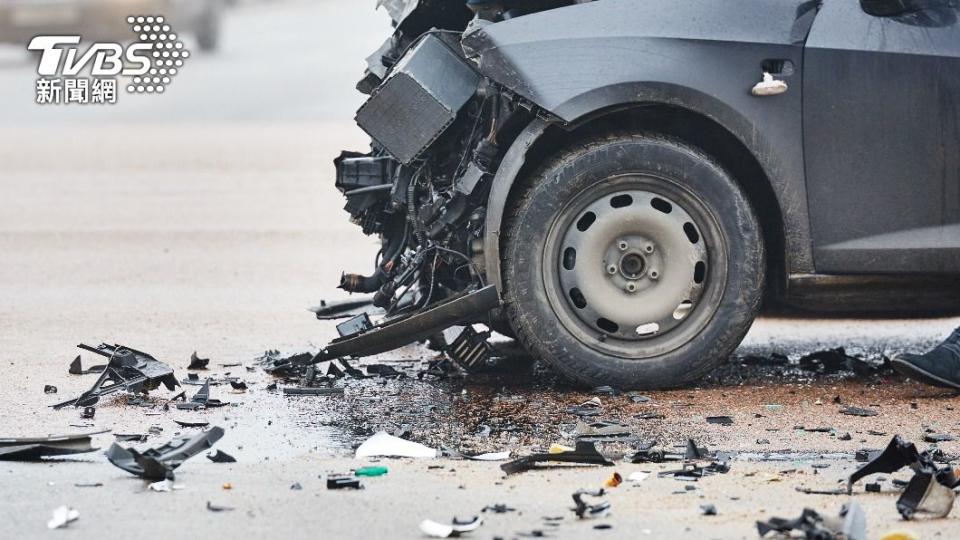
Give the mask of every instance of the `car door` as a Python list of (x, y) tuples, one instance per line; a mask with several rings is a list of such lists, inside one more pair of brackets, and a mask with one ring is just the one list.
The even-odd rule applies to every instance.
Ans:
[(867, 14), (857, 0), (825, 0), (808, 36), (804, 54), (803, 86), (804, 150), (815, 267), (820, 273), (865, 273), (960, 272), (960, 21), (960, 4), (954, 0), (921, 0), (922, 8), (900, 16), (883, 17)]

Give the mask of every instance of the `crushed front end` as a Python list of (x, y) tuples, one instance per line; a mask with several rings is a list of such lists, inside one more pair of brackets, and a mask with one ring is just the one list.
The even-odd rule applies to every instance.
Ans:
[[(341, 336), (315, 358), (314, 362), (347, 355), (364, 356), (436, 336), (449, 326), (492, 321), (500, 302), (495, 288), (487, 283), (482, 252), (487, 199), (502, 153), (523, 126), (539, 113), (535, 106), (483, 76), (461, 42), (465, 33), (496, 21), (577, 3), (573, 1), (475, 1), (470, 2), (381, 0), (394, 20), (395, 32), (368, 60), (368, 70), (356, 88), (370, 96), (355, 115), (358, 125), (372, 137), (370, 152), (343, 152), (336, 160), (336, 185), (346, 199), (345, 209), (366, 235), (378, 235), (382, 243), (372, 272), (343, 274), (339, 287), (347, 292), (372, 294), (372, 304), (383, 311), (383, 319), (374, 324), (365, 312), (338, 326)], [(474, 343), (470, 357), (481, 356), (484, 349), (472, 328), (458, 341)], [(445, 342), (453, 344), (458, 336), (452, 334)]]

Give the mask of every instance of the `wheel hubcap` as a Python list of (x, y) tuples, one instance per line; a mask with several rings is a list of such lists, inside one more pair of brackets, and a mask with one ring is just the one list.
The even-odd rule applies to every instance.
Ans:
[(572, 314), (579, 327), (601, 343), (616, 342), (626, 345), (660, 339), (683, 324), (699, 305), (707, 287), (710, 257), (701, 227), (681, 203), (681, 198), (650, 190), (624, 186), (619, 189), (598, 188), (599, 193), (580, 198), (565, 209), (551, 231), (548, 249), (558, 254), (554, 276), (567, 312)]

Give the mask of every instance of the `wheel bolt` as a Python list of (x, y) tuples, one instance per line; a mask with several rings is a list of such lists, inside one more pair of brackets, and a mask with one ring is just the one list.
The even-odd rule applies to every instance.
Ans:
[(620, 240), (618, 244), (618, 247), (620, 251), (625, 251), (629, 248), (629, 244), (624, 240)]
[(644, 251), (649, 254), (654, 252), (655, 248), (654, 244), (650, 243), (646, 243), (644, 247)]
[(637, 288), (636, 284), (632, 282), (628, 282), (625, 287), (625, 290), (630, 293), (632, 293), (636, 292)]
[(654, 280), (658, 280), (660, 276), (659, 272), (656, 270), (651, 270), (649, 273), (650, 278)]
[(608, 266), (607, 270), (609, 274), (613, 275), (617, 273), (617, 268), (615, 265), (612, 265)]

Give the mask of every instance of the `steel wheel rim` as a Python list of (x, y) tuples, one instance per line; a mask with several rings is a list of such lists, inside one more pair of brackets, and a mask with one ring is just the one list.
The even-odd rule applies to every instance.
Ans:
[(727, 271), (726, 244), (717, 220), (698, 197), (673, 181), (647, 174), (625, 174), (606, 178), (583, 190), (558, 212), (548, 231), (542, 264), (547, 296), (561, 323), (580, 341), (599, 352), (625, 358), (646, 358), (675, 350), (692, 339), (706, 327), (718, 307), (725, 286)]

